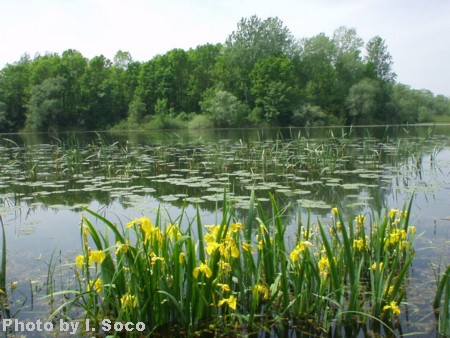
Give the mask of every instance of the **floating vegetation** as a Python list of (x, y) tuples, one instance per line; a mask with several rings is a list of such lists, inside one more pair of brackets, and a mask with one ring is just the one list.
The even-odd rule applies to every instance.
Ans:
[[(191, 198), (201, 198), (205, 191), (220, 193), (225, 187), (236, 195), (249, 196), (251, 190), (271, 191), (295, 199), (295, 195), (302, 194), (297, 187), (305, 187), (304, 192), (314, 190), (314, 200), (321, 200), (324, 206), (333, 204), (333, 196), (367, 190), (376, 191), (381, 183), (387, 184), (402, 178), (404, 174), (419, 176), (426, 156), (423, 151), (429, 147), (433, 159), (437, 158), (443, 147), (436, 147), (432, 137), (425, 140), (408, 132), (400, 141), (396, 138), (378, 140), (372, 137), (356, 138), (353, 130), (329, 132), (325, 137), (303, 137), (300, 132), (296, 137), (278, 139), (234, 140), (229, 138), (214, 142), (196, 142), (190, 143), (145, 145), (126, 142), (110, 141), (103, 134), (96, 134), (92, 141), (84, 143), (70, 135), (65, 142), (59, 137), (52, 137), (53, 143), (47, 144), (20, 145), (10, 140), (5, 140), (4, 145), (0, 145), (0, 180), (0, 192), (15, 192), (25, 204), (43, 200), (47, 204), (54, 204), (57, 197), (63, 194), (67, 204), (87, 203), (98, 198), (97, 191), (105, 192), (99, 202), (107, 204), (120, 200), (128, 193), (161, 197), (167, 202), (178, 202), (173, 196), (180, 192)], [(430, 182), (425, 185), (413, 184), (404, 181), (396, 187), (409, 194), (416, 189), (426, 192), (445, 182)], [(354, 175), (360, 178), (357, 182)]]

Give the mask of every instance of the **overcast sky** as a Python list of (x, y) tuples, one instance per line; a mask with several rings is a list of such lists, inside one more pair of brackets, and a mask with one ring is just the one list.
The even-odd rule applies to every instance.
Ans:
[(128, 51), (136, 61), (147, 61), (174, 48), (188, 49), (208, 43), (223, 43), (236, 26), (241, 18), (256, 15), (262, 19), (277, 16), (296, 38), (312, 37), (322, 32), (330, 36), (340, 25), (355, 29), (365, 42), (377, 34), (384, 39), (393, 58), (397, 81), (409, 85), (415, 89), (429, 89), (435, 94), (450, 95), (450, 0), (227, 0), (0, 0), (0, 68), (17, 61), (27, 52), (32, 58), (37, 53), (54, 52), (60, 54), (67, 49), (76, 49), (89, 58), (102, 54), (111, 59), (118, 50)]

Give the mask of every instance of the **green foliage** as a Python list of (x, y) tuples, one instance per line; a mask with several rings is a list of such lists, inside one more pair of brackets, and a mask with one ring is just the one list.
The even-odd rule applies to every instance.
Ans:
[(140, 123), (142, 120), (146, 112), (146, 107), (145, 105), (139, 97), (137, 97), (130, 103), (128, 111), (128, 121), (132, 123)]
[(107, 231), (100, 233), (88, 217), (82, 216), (81, 237), (81, 251), (75, 260), (75, 290), (63, 290), (55, 295), (65, 295), (65, 302), (55, 313), (70, 306), (83, 307), (83, 316), (97, 327), (106, 314), (108, 319), (120, 322), (144, 322), (147, 329), (146, 334), (157, 332), (169, 326), (190, 336), (208, 327), (220, 333), (234, 334), (244, 326), (250, 333), (276, 325), (307, 322), (306, 329), (311, 332), (317, 330), (330, 333), (334, 324), (338, 331), (345, 330), (347, 336), (354, 336), (362, 328), (381, 332), (381, 328), (393, 332), (401, 310), (407, 274), (412, 260), (415, 228), (409, 225), (410, 205), (402, 210), (392, 209), (381, 214), (374, 212), (368, 221), (364, 215), (344, 218), (344, 211), (333, 207), (331, 224), (313, 224), (308, 217), (307, 223), (299, 222), (295, 240), (287, 234), (283, 216), (285, 210), (279, 210), (275, 197), (271, 196), (269, 209), (251, 199), (249, 215), (245, 223), (239, 222), (225, 195), (221, 213), (217, 215), (218, 224), (205, 225), (200, 218), (200, 209), (194, 218), (187, 218), (184, 211), (175, 219), (158, 209), (153, 220), (145, 216), (132, 220), (123, 227), (90, 210), (85, 211), (105, 226)]
[(438, 277), (438, 283), (436, 295), (434, 301), (433, 307), (438, 321), (438, 332), (444, 336), (448, 336), (450, 333), (450, 264), (441, 276)]
[(248, 114), (248, 109), (246, 105), (242, 103), (232, 94), (223, 90), (210, 90), (207, 94), (202, 102), (200, 103), (203, 113), (211, 119), (215, 127), (234, 127), (241, 126)]
[(361, 49), (364, 44), (363, 40), (358, 36), (355, 29), (349, 29), (345, 27), (339, 27), (333, 34), (332, 42), (335, 44), (335, 64), (337, 85), (336, 92), (336, 109), (341, 112), (338, 114), (342, 115), (346, 110), (346, 99), (349, 93), (350, 88), (364, 77), (365, 66), (361, 57)]
[(292, 118), (292, 124), (296, 126), (316, 126), (337, 125), (341, 124), (339, 120), (333, 115), (328, 114), (318, 106), (306, 105), (294, 110)]
[(377, 122), (376, 115), (380, 107), (381, 88), (379, 83), (375, 80), (365, 78), (351, 87), (347, 100), (347, 106), (349, 111), (349, 115), (353, 124), (365, 124), (369, 125)]
[[(185, 112), (199, 114), (203, 112), (201, 102), (210, 100), (210, 92), (219, 89), (231, 95), (223, 104), (235, 105), (231, 96), (243, 104), (233, 112), (226, 112), (224, 116), (209, 115), (202, 123), (211, 118), (214, 125), (232, 127), (244, 122), (254, 125), (294, 125), (341, 123), (407, 123), (445, 121), (450, 114), (450, 98), (441, 95), (435, 96), (428, 91), (412, 89), (396, 82), (392, 58), (383, 39), (376, 35), (365, 44), (354, 29), (343, 27), (336, 29), (331, 37), (323, 34), (297, 40), (278, 17), (260, 18), (254, 15), (240, 20), (235, 31), (230, 34), (224, 44), (205, 44), (189, 50), (174, 49), (143, 63), (133, 61), (130, 53), (119, 50), (111, 61), (102, 55), (87, 60), (79, 51), (68, 49), (61, 54), (49, 53), (31, 59), (27, 54), (16, 63), (6, 65), (0, 72), (0, 132), (15, 132), (25, 128), (38, 130), (59, 129), (106, 129), (125, 121), (119, 125), (133, 127), (144, 121), (157, 121), (152, 116), (161, 114), (174, 119)], [(49, 91), (52, 82), (64, 78), (64, 90)], [(157, 125), (169, 125), (160, 116)]]
[(221, 59), (221, 63), (224, 68), (221, 79), (225, 84), (225, 88), (235, 94), (239, 100), (253, 105), (253, 100), (250, 93), (251, 87), (249, 75), (255, 64), (264, 59), (271, 56), (285, 55), (290, 58), (295, 54), (297, 48), (295, 39), (287, 28), (283, 25), (282, 21), (277, 18), (270, 17), (263, 21), (255, 15), (248, 18), (244, 18), (237, 24), (237, 30), (232, 32), (226, 40), (224, 54)]
[(45, 80), (40, 84), (32, 87), (30, 100), (28, 106), (27, 116), (25, 125), (27, 129), (34, 130), (46, 130), (58, 127), (63, 121), (63, 94), (65, 87), (65, 79), (61, 77), (54, 78), (49, 78)]
[(150, 119), (148, 123), (145, 124), (145, 128), (148, 129), (179, 129), (183, 127), (184, 125), (183, 121), (179, 120), (177, 117), (173, 117), (169, 115), (157, 114)]
[(114, 115), (113, 102), (113, 85), (111, 79), (111, 61), (102, 55), (95, 57), (89, 61), (86, 71), (81, 79), (82, 90), (81, 95), (83, 99), (90, 103), (87, 107), (83, 107), (81, 114), (81, 125), (88, 130), (105, 129), (119, 119)]
[[(0, 215), (1, 235), (1, 248), (0, 269), (0, 298), (2, 298), (5, 293), (6, 287), (6, 265), (7, 259), (6, 240), (5, 227), (3, 222), (3, 218)], [(3, 303), (3, 299), (1, 299), (0, 302)]]
[(422, 106), (418, 108), (418, 114), (417, 121), (421, 123), (428, 122), (432, 122), (433, 120), (433, 116), (434, 116), (433, 112), (430, 108)]
[(212, 128), (214, 127), (213, 123), (209, 117), (202, 114), (200, 115), (195, 115), (188, 123), (188, 128), (191, 129), (199, 129)]
[(450, 99), (441, 95), (435, 96), (430, 92), (426, 90), (414, 90), (407, 86), (399, 84), (393, 87), (392, 95), (392, 99), (397, 120), (402, 123), (428, 122), (432, 122), (438, 117), (450, 116)]
[(299, 74), (304, 98), (306, 102), (312, 105), (321, 107), (322, 109), (331, 111), (335, 109), (337, 93), (337, 73), (334, 64), (335, 46), (332, 40), (323, 34), (320, 34), (312, 38), (302, 40), (302, 51), (300, 55)]
[(251, 84), (251, 93), (255, 98), (255, 106), (260, 108), (261, 113), (260, 120), (270, 124), (287, 124), (292, 111), (292, 105), (298, 92), (297, 84), (295, 80), (294, 69), (293, 63), (284, 55), (280, 56), (270, 56), (256, 63), (250, 74)]
[(167, 115), (169, 114), (168, 101), (167, 99), (158, 99), (155, 104), (154, 110), (156, 115), (162, 116)]
[(381, 37), (376, 36), (369, 40), (366, 46), (366, 55), (367, 71), (369, 76), (379, 80), (383, 82), (392, 82), (395, 80), (396, 76), (392, 69), (393, 64), (392, 57), (388, 51), (384, 41)]
[(6, 108), (6, 104), (2, 102), (0, 102), (0, 132), (6, 132), (8, 131), (10, 126), (9, 123), (7, 116)]
[(207, 44), (196, 47), (198, 48), (188, 51), (188, 56), (190, 69), (188, 75), (189, 77), (187, 89), (188, 95), (191, 101), (189, 109), (185, 106), (185, 111), (199, 112), (200, 110), (199, 104), (205, 92), (210, 88), (217, 85), (221, 76), (218, 73), (218, 62), (223, 50), (223, 46), (220, 44)]
[(23, 128), (26, 117), (26, 105), (29, 100), (29, 90), (30, 68), (31, 60), (28, 55), (24, 55), (16, 64), (9, 64), (0, 71), (0, 101), (6, 105), (6, 112), (5, 117), (8, 121), (9, 127), (8, 131), (17, 131), (21, 128)]

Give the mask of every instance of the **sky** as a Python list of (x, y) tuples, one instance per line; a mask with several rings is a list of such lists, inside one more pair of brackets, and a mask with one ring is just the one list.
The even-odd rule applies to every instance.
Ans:
[(190, 49), (208, 43), (224, 43), (227, 37), (237, 28), (237, 24), (241, 19), (256, 15), (260, 18), (278, 17), (296, 38), (309, 38), (321, 33), (331, 37), (334, 31), (341, 26), (354, 29), (365, 42), (377, 35), (383, 38), (393, 59), (397, 81), (416, 89), (428, 89), (436, 95), (441, 94), (450, 97), (450, 1), (445, 0), (219, 0), (17, 0), (0, 0), (0, 69), (9, 63), (17, 62), (26, 53), (33, 57), (47, 52), (60, 54), (67, 49), (76, 49), (88, 58), (103, 55), (112, 60), (118, 50), (127, 51), (137, 61), (147, 61), (174, 48)]

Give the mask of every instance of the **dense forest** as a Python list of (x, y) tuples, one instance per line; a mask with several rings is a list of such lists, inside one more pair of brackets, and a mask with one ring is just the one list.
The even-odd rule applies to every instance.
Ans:
[(450, 117), (450, 99), (442, 95), (435, 95), (429, 91), (412, 89), (407, 85), (396, 82), (392, 58), (383, 39), (377, 35), (365, 43), (354, 29), (343, 27), (336, 29), (331, 37), (324, 34), (300, 39), (294, 37), (278, 18), (261, 19), (254, 16), (241, 20), (223, 44), (205, 44), (189, 50), (174, 49), (147, 62), (135, 62), (128, 52), (118, 51), (112, 61), (102, 55), (88, 59), (76, 50), (66, 50), (61, 55), (49, 53), (32, 58), (27, 55), (0, 70), (0, 132), (64, 130), (102, 130), (110, 128), (179, 128), (183, 127), (292, 126), (357, 124), (388, 124), (444, 121)]

